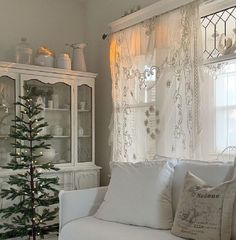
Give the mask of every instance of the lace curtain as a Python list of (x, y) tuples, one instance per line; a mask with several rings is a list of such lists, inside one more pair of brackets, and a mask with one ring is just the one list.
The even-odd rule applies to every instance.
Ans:
[(110, 46), (110, 63), (112, 79), (113, 114), (110, 128), (111, 128), (110, 142), (112, 147), (112, 160), (117, 161), (128, 161), (133, 162), (153, 159), (158, 155), (177, 157), (192, 158), (196, 155), (196, 149), (198, 149), (198, 119), (199, 71), (198, 71), (200, 47), (199, 41), (200, 25), (200, 19), (198, 14), (199, 4), (195, 2), (170, 12), (148, 20), (132, 27), (116, 33), (112, 35)]

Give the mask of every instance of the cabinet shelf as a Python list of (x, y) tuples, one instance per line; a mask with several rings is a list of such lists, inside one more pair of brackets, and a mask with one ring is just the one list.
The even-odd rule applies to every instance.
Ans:
[(90, 138), (92, 136), (90, 135), (81, 135), (83, 136), (78, 136), (78, 138)]
[(89, 109), (83, 109), (85, 110), (78, 109), (78, 113), (91, 112), (91, 110)]
[[(15, 109), (12, 107), (6, 107), (0, 106), (0, 113), (9, 114), (13, 114)], [(8, 109), (8, 110), (6, 113), (6, 109)]]
[(0, 135), (0, 139), (3, 139), (10, 138), (8, 135)]
[(70, 138), (70, 136), (66, 135), (67, 136), (61, 135), (62, 136), (53, 135), (53, 138), (58, 138), (56, 139), (60, 138), (58, 139), (63, 138)]
[(53, 112), (58, 111), (67, 112), (71, 110), (70, 108), (44, 108), (45, 111), (55, 111)]

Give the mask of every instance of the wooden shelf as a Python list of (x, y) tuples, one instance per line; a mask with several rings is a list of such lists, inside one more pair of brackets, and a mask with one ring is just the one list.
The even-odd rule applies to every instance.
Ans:
[(66, 135), (65, 137), (64, 135), (60, 136), (53, 135), (53, 138), (70, 138), (70, 136)]
[(0, 135), (0, 139), (3, 139), (10, 138), (8, 135)]
[(44, 108), (45, 111), (61, 111), (66, 112), (70, 111), (70, 108)]
[(78, 109), (79, 114), (80, 113), (87, 112), (91, 112), (91, 110), (90, 109), (86, 109), (82, 110)]
[(70, 70), (55, 68), (48, 67), (32, 65), (22, 64), (10, 62), (0, 61), (0, 67), (4, 68), (8, 70), (9, 68), (12, 69), (16, 69), (18, 73), (19, 72), (31, 71), (35, 71), (38, 73), (42, 72), (43, 74), (47, 73), (47, 75), (51, 74), (55, 74), (60, 76), (64, 76), (67, 77), (67, 75), (72, 76), (77, 76), (84, 77), (95, 78), (97, 75), (98, 74), (87, 72), (78, 71)]
[[(2, 112), (6, 114), (13, 114), (15, 110), (15, 108), (11, 107), (6, 107), (0, 106), (0, 112)], [(8, 109), (8, 112), (6, 112), (6, 109)]]
[(81, 135), (83, 136), (78, 136), (78, 138), (91, 138), (91, 135)]

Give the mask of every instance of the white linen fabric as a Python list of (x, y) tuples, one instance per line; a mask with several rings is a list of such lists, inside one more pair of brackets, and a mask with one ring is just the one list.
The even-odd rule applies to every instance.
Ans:
[(171, 194), (173, 175), (176, 162), (175, 160), (171, 161), (149, 161), (134, 163), (120, 163), (116, 162), (112, 163), (112, 171), (111, 180), (103, 202), (95, 215), (95, 217), (100, 219), (122, 223), (161, 229), (170, 229), (173, 222)]
[(173, 183), (174, 181), (172, 192), (172, 202), (174, 214), (175, 214), (178, 204), (179, 199), (181, 199), (181, 194), (184, 188), (185, 178), (186, 175), (188, 171), (197, 176), (212, 186), (216, 186), (226, 181), (228, 181), (232, 179), (232, 174), (234, 170), (233, 166), (229, 163), (227, 164), (220, 162), (210, 162), (195, 160), (180, 160), (176, 166), (175, 169)]
[(232, 231), (232, 215), (236, 192), (236, 179), (223, 183), (215, 187), (210, 186), (205, 182), (191, 173), (188, 172), (185, 178), (184, 188), (180, 198), (173, 226), (171, 232), (177, 236), (189, 239), (197, 239), (195, 240), (203, 239), (226, 240), (230, 240)]
[(169, 230), (160, 230), (129, 225), (121, 224), (113, 222), (105, 221), (91, 217), (85, 217), (72, 221), (64, 226), (60, 234), (60, 240), (180, 240), (182, 239), (171, 234)]
[(197, 144), (198, 118), (198, 86), (199, 82), (198, 65), (199, 61), (202, 52), (200, 46), (199, 36), (200, 30), (200, 20), (198, 12), (199, 6), (199, 2), (195, 1), (187, 5), (151, 19), (119, 32), (115, 33), (111, 36), (110, 51), (110, 63), (112, 79), (113, 114), (110, 127), (111, 131), (110, 142), (112, 145), (112, 161), (124, 161), (135, 162), (145, 160), (153, 160), (157, 154), (173, 157), (189, 158), (193, 158)]

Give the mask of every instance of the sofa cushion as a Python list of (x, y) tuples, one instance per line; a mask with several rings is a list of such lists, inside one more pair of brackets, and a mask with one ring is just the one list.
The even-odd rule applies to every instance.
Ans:
[[(173, 197), (172, 196), (173, 202), (173, 209), (174, 215), (177, 208), (179, 198), (182, 191), (183, 190), (184, 180), (185, 177), (187, 172), (190, 171), (195, 175), (202, 179), (210, 185), (215, 186), (220, 184), (226, 181), (231, 179), (234, 171), (233, 164), (231, 163), (228, 164), (219, 162), (210, 162), (186, 160), (182, 160), (176, 165), (175, 170), (173, 182), (173, 193), (172, 191)], [(236, 202), (234, 205), (233, 217), (232, 234), (232, 239), (236, 240)]]
[(181, 160), (175, 167), (174, 177), (173, 184), (173, 209), (175, 213), (180, 195), (183, 189), (185, 177), (188, 171), (192, 173), (205, 181), (210, 185), (215, 186), (220, 184), (228, 180), (232, 179), (233, 170), (233, 166), (229, 164), (224, 164), (217, 162), (212, 162), (212, 163), (200, 161)]
[(143, 226), (161, 229), (170, 229), (172, 226), (173, 220), (171, 200), (171, 193), (174, 170), (174, 165), (177, 161), (149, 161), (134, 163), (112, 163), (112, 172), (110, 184), (109, 186), (103, 202), (97, 212), (95, 217), (105, 220), (134, 225)]
[(171, 234), (169, 230), (160, 230), (148, 228), (129, 225), (112, 222), (105, 221), (92, 217), (84, 217), (86, 218), (81, 218), (73, 221), (65, 225), (62, 229), (60, 235), (60, 240), (182, 240), (182, 238), (177, 237)]
[(178, 205), (172, 230), (172, 233), (178, 236), (190, 239), (199, 239), (230, 240), (231, 236), (232, 213), (236, 190), (236, 179), (231, 180), (214, 187), (208, 185), (206, 182), (189, 172), (188, 172), (185, 178), (184, 188)]

